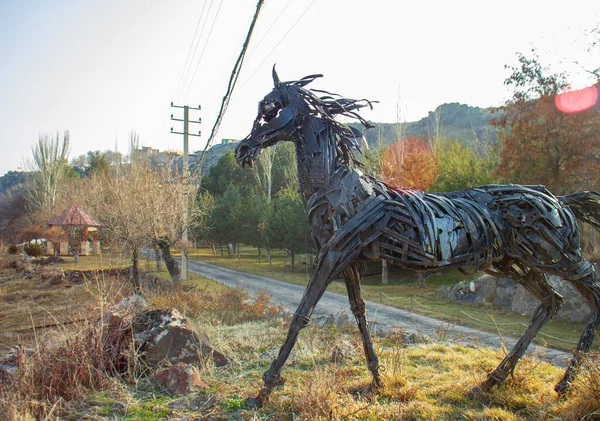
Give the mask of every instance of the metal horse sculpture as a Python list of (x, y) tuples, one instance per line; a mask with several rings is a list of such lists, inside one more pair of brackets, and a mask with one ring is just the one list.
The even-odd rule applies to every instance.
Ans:
[(304, 87), (321, 75), (311, 75), (296, 81), (281, 82), (273, 68), (274, 89), (259, 104), (258, 113), (251, 134), (236, 147), (237, 162), (243, 166), (252, 165), (261, 150), (285, 140), (294, 142), (296, 152), (300, 189), (304, 199), (312, 236), (319, 251), (315, 269), (289, 327), (289, 331), (277, 357), (263, 376), (264, 384), (257, 397), (248, 401), (253, 406), (259, 407), (267, 400), (272, 389), (283, 381), (280, 372), (297, 339), (300, 330), (306, 326), (315, 307), (332, 279), (343, 273), (351, 307), (359, 328), (368, 366), (373, 378), (372, 388), (382, 385), (378, 361), (370, 339), (360, 287), (364, 261), (384, 258), (404, 268), (416, 270), (438, 270), (444, 268), (472, 268), (511, 277), (541, 301), (522, 337), (495, 370), (470, 392), (482, 393), (505, 380), (543, 324), (558, 312), (563, 299), (547, 281), (546, 274), (555, 274), (571, 282), (590, 304), (591, 314), (563, 377), (555, 387), (556, 392), (564, 393), (575, 376), (582, 354), (589, 350), (600, 321), (600, 285), (596, 282), (594, 268), (581, 254), (577, 218), (600, 228), (600, 195), (591, 191), (556, 198), (542, 186), (490, 185), (455, 192), (434, 194), (391, 188), (380, 181), (363, 175), (358, 168), (361, 164), (356, 159), (363, 133), (333, 119), (338, 115), (358, 119), (367, 129), (371, 126), (355, 111), (372, 104), (367, 100), (353, 100), (323, 91), (309, 90)]

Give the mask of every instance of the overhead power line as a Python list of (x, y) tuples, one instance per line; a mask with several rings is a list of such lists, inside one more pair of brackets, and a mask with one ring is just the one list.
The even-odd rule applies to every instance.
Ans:
[[(197, 39), (198, 31), (199, 27), (203, 17), (207, 2), (205, 1), (202, 8), (200, 15), (197, 22), (193, 38), (189, 48), (185, 63), (182, 69), (178, 83), (176, 88), (175, 95), (176, 96), (182, 86), (181, 86), (185, 79), (184, 75), (186, 75), (189, 71), (188, 67), (190, 67), (193, 62), (198, 44), (204, 30), (205, 24), (203, 25), (202, 30)], [(207, 17), (210, 10), (210, 6), (207, 15)], [(195, 44), (196, 48), (193, 48)], [(193, 56), (191, 55), (193, 50)], [(192, 58), (190, 63), (190, 57)], [(212, 0), (211, 3), (212, 6)]]
[(185, 94), (185, 98), (186, 98), (193, 83), (204, 54), (212, 33), (214, 27), (223, 3), (223, 0), (220, 0), (220, 2), (210, 28), (199, 58), (193, 73)]
[(245, 86), (252, 77), (271, 55), (277, 48), (285, 39), (288, 35), (300, 21), (308, 11), (314, 4), (317, 0), (313, 0), (305, 9), (302, 13), (288, 30), (278, 42), (261, 62), (250, 75), (242, 85), (242, 87)]
[(249, 29), (242, 49), (232, 71), (227, 90), (223, 98), (217, 118), (211, 131), (211, 133), (197, 165), (196, 170), (200, 168), (201, 164), (206, 153), (218, 131), (220, 124), (228, 106), (232, 93), (240, 73), (244, 58), (250, 42), (251, 37), (261, 9), (264, 3), (264, 0), (259, 0), (257, 4), (255, 13)]
[(283, 8), (276, 17), (271, 24), (267, 29), (263, 35), (259, 40), (253, 47), (253, 48), (248, 55), (248, 58), (252, 57), (253, 54), (258, 48), (266, 38), (275, 24), (277, 23), (282, 15), (286, 10), (292, 1), (293, 0), (287, 0), (289, 1), (285, 4)]

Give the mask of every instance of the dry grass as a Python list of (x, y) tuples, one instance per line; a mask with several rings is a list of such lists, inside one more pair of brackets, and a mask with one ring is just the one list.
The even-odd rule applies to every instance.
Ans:
[(600, 353), (595, 353), (589, 355), (582, 363), (581, 371), (573, 385), (573, 390), (570, 395), (555, 411), (569, 419), (586, 420), (600, 420)]
[(283, 311), (283, 306), (271, 303), (269, 294), (262, 292), (252, 299), (243, 291), (239, 289), (230, 289), (214, 291), (206, 289), (202, 290), (193, 289), (188, 291), (183, 290), (162, 292), (158, 294), (152, 294), (147, 298), (152, 308), (175, 308), (188, 317), (201, 319), (203, 323), (232, 325), (244, 322), (262, 319), (268, 315), (274, 316)]

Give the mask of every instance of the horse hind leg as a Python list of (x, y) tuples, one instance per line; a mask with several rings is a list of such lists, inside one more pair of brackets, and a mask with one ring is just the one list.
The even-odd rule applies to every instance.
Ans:
[(371, 373), (373, 378), (372, 388), (375, 389), (381, 387), (382, 383), (379, 371), (379, 362), (373, 347), (366, 319), (366, 307), (364, 302), (361, 297), (361, 287), (360, 287), (363, 268), (364, 264), (352, 264), (344, 270), (344, 274), (351, 310), (356, 319), (362, 340), (367, 363), (367, 367)]
[[(573, 265), (574, 269), (571, 274), (571, 280), (568, 275), (563, 277), (571, 282), (588, 302), (591, 312), (590, 316), (585, 326), (573, 355), (569, 362), (563, 378), (557, 383), (554, 389), (560, 394), (565, 394), (570, 385), (576, 377), (577, 371), (583, 357), (590, 349), (597, 331), (600, 327), (600, 286), (596, 279), (594, 270), (591, 264), (586, 260), (582, 259), (579, 264)], [(582, 271), (585, 275), (581, 276)]]
[(545, 274), (536, 271), (529, 268), (518, 265), (520, 270), (525, 273), (523, 277), (517, 277), (515, 272), (511, 272), (510, 276), (518, 282), (541, 302), (535, 311), (526, 330), (507, 356), (503, 360), (488, 376), (486, 380), (479, 385), (470, 390), (473, 393), (487, 392), (493, 387), (503, 382), (514, 370), (518, 362), (525, 352), (530, 343), (544, 324), (547, 321), (558, 312), (562, 303), (562, 297), (552, 287), (547, 281)]

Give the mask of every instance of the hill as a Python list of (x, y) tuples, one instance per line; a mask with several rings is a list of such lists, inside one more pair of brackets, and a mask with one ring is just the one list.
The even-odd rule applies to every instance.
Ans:
[(8, 171), (6, 174), (0, 177), (0, 194), (3, 194), (12, 188), (21, 184), (25, 182), (26, 174), (25, 172), (13, 171)]
[[(447, 138), (458, 140), (465, 145), (472, 148), (479, 144), (492, 142), (496, 140), (494, 129), (488, 123), (494, 115), (487, 109), (456, 103), (447, 103), (437, 107), (434, 111), (430, 111), (426, 117), (414, 122), (401, 123), (401, 129), (402, 137), (413, 136), (431, 138), (437, 135)], [(399, 136), (399, 128), (397, 123), (371, 123), (376, 127), (366, 131), (365, 136), (370, 147), (376, 148), (380, 145), (388, 145), (394, 142)], [(359, 129), (363, 127), (358, 123), (349, 124)]]
[[(210, 168), (217, 163), (220, 157), (229, 151), (233, 151), (238, 142), (229, 141), (224, 143), (218, 144), (213, 146), (207, 150), (201, 165), (201, 169), (200, 172), (202, 176), (208, 175)], [(190, 167), (192, 168), (196, 167), (198, 161), (202, 155), (202, 151), (196, 151), (194, 154), (190, 154)]]

